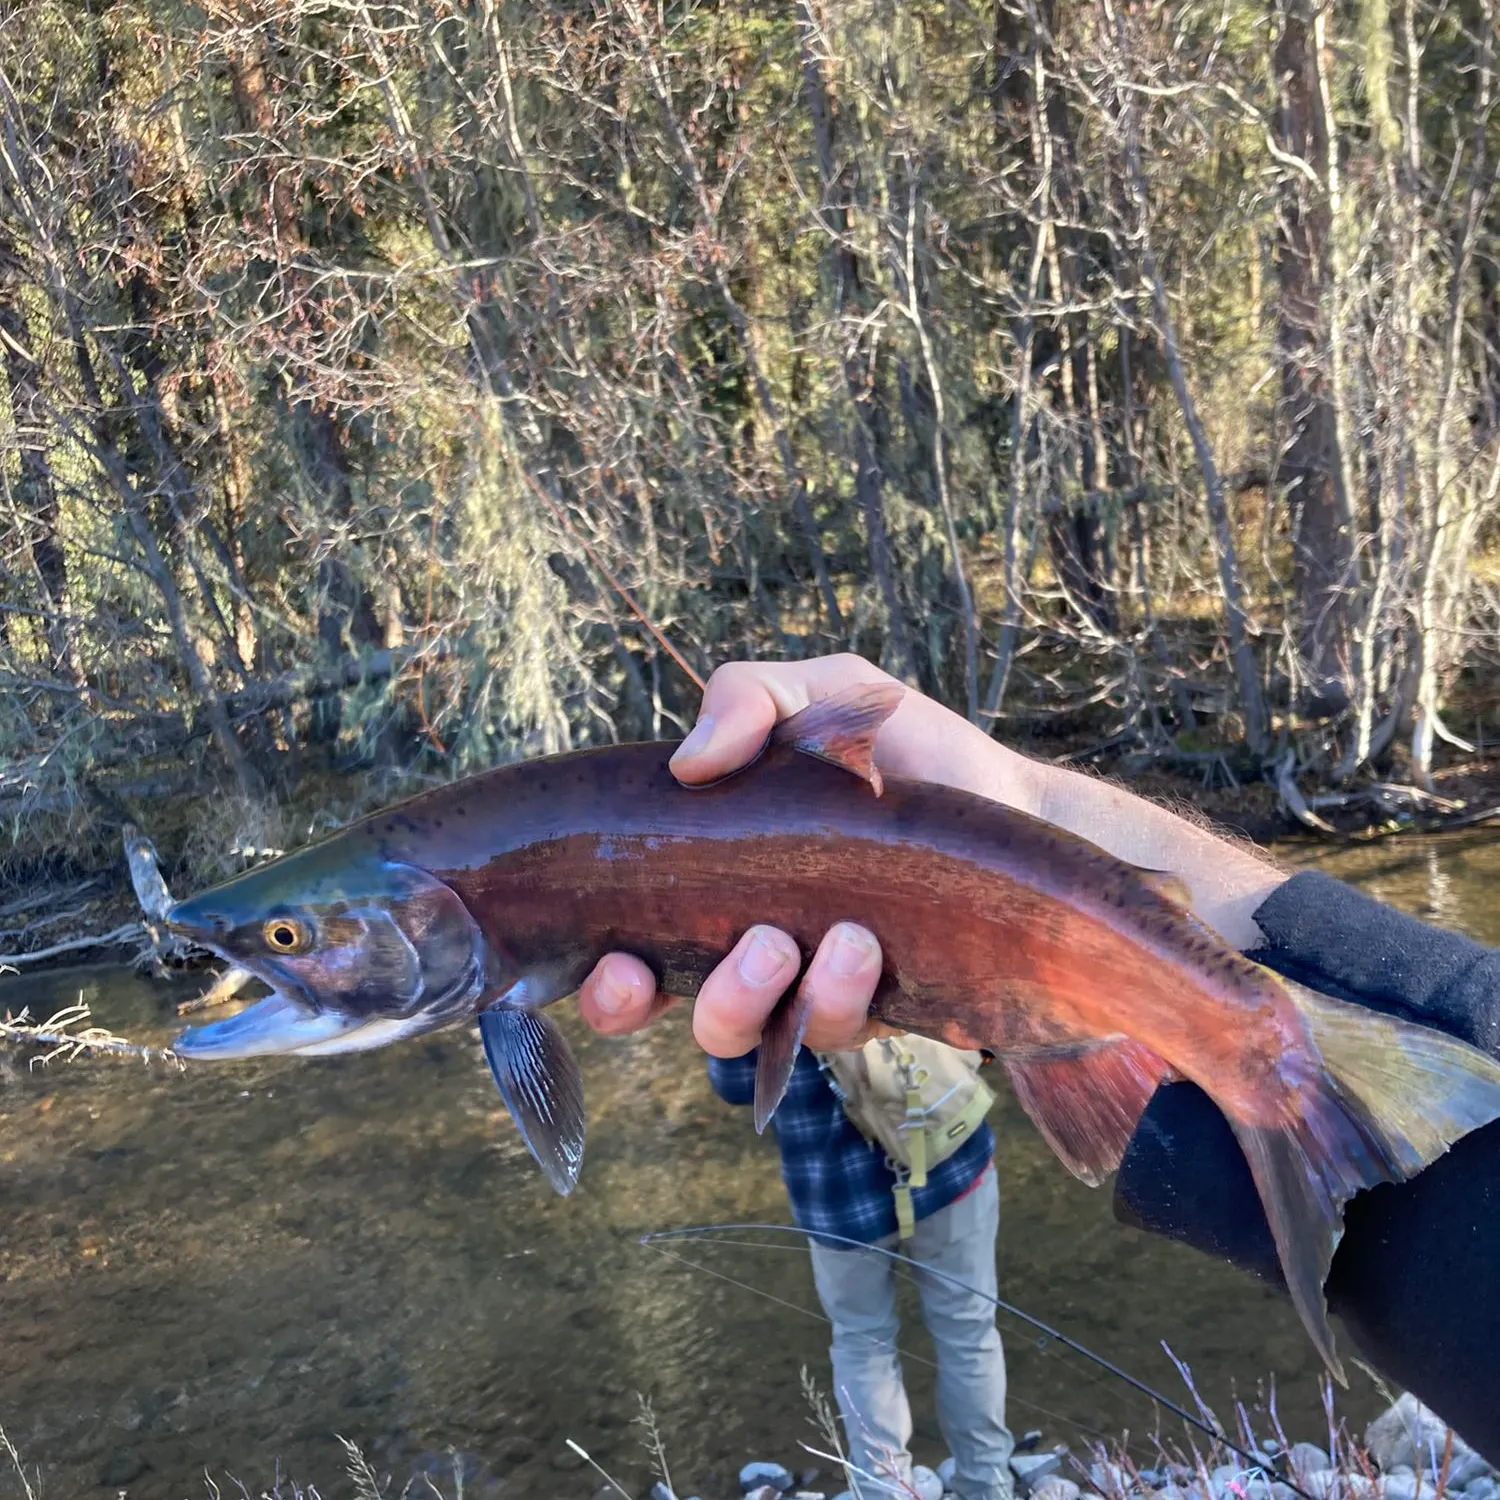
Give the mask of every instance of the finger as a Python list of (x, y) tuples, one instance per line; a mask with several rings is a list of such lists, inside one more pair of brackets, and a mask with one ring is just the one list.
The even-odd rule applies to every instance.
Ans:
[(810, 1002), (805, 1044), (816, 1050), (839, 1050), (860, 1045), (870, 1032), (869, 1011), (882, 975), (883, 957), (879, 943), (869, 930), (850, 922), (840, 922), (825, 935), (802, 980), (801, 992)]
[(674, 754), (670, 765), (679, 779), (690, 785), (713, 781), (749, 763), (761, 751), (774, 725), (819, 698), (859, 682), (894, 681), (887, 673), (858, 657), (848, 653), (797, 663), (733, 662), (718, 668), (708, 682), (696, 726)]
[(797, 980), (802, 958), (796, 942), (785, 933), (767, 926), (756, 926), (749, 929), (703, 984), (693, 1008), (693, 1029), (696, 1042), (713, 1057), (740, 1057), (757, 1045), (766, 1021), (780, 996)]
[(581, 1017), (593, 1030), (605, 1035), (623, 1035), (642, 1029), (673, 1003), (668, 997), (658, 996), (655, 978), (648, 966), (630, 954), (608, 954), (599, 962), (580, 988), (578, 995), (578, 1006)]

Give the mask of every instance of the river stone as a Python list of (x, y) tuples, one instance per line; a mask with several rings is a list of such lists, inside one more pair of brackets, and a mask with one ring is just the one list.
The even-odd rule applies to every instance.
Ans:
[(950, 1455), (940, 1463), (936, 1470), (937, 1476), (943, 1483), (945, 1493), (952, 1491), (956, 1472), (956, 1459)]
[(1287, 1456), (1288, 1462), (1294, 1474), (1308, 1475), (1330, 1470), (1332, 1466), (1329, 1456), (1321, 1447), (1308, 1442), (1297, 1442), (1291, 1448)]
[[(1426, 1469), (1434, 1454), (1440, 1464), (1448, 1433), (1447, 1424), (1434, 1412), (1422, 1405), (1414, 1395), (1406, 1393), (1367, 1427), (1364, 1445), (1376, 1467), (1388, 1472), (1401, 1466)], [(1460, 1452), (1467, 1454), (1470, 1450), (1455, 1434), (1453, 1447), (1455, 1462)]]
[(1031, 1500), (1080, 1500), (1080, 1486), (1072, 1480), (1059, 1474), (1046, 1476), (1031, 1492)]
[(746, 1493), (744, 1500), (780, 1500), (784, 1492), (769, 1484), (762, 1484)]
[(1121, 1466), (1113, 1462), (1106, 1462), (1093, 1463), (1089, 1472), (1090, 1481), (1094, 1488), (1107, 1496), (1127, 1495), (1132, 1485), (1129, 1477)]
[(1420, 1479), (1415, 1473), (1400, 1474), (1394, 1473), (1386, 1477), (1382, 1490), (1384, 1500), (1436, 1500), (1436, 1487), (1424, 1478)]
[[(1448, 1488), (1467, 1489), (1477, 1480), (1483, 1477), (1493, 1477), (1495, 1472), (1492, 1466), (1479, 1454), (1471, 1450), (1461, 1452), (1458, 1438), (1455, 1433), (1454, 1449), (1449, 1469)], [(1442, 1463), (1442, 1454), (1440, 1450), (1436, 1460), (1439, 1471)]]
[(745, 1495), (764, 1486), (770, 1486), (778, 1495), (792, 1489), (795, 1483), (793, 1475), (783, 1465), (769, 1462), (750, 1462), (740, 1470), (738, 1480), (741, 1493)]
[(1039, 1454), (1012, 1455), (1009, 1461), (1010, 1467), (1022, 1495), (1029, 1495), (1032, 1489), (1048, 1476), (1057, 1473), (1061, 1466), (1061, 1455), (1055, 1452)]
[(1341, 1500), (1346, 1491), (1343, 1486), (1343, 1477), (1333, 1468), (1316, 1470), (1301, 1475), (1298, 1483), (1312, 1500)]
[(648, 1495), (648, 1500), (676, 1500), (674, 1493), (664, 1481), (658, 1480), (652, 1485)]
[(1480, 1476), (1469, 1481), (1463, 1489), (1467, 1500), (1500, 1500), (1500, 1485), (1494, 1477), (1488, 1474), (1481, 1474)]

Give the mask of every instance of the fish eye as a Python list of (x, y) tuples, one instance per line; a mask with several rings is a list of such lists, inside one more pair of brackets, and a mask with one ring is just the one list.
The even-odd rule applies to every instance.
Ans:
[(263, 936), (267, 946), (275, 952), (283, 954), (295, 954), (303, 951), (310, 946), (311, 937), (306, 924), (294, 918), (279, 915), (267, 921), (263, 929)]

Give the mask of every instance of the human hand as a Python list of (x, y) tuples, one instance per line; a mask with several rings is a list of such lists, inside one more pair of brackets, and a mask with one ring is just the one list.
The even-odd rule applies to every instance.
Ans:
[[(714, 781), (750, 763), (761, 750), (775, 724), (809, 704), (860, 683), (896, 681), (859, 656), (844, 654), (795, 663), (732, 662), (718, 669), (708, 682), (696, 727), (671, 758), (673, 773), (688, 786)], [(876, 760), (883, 771), (954, 786), (1033, 810), (1037, 791), (1034, 763), (1006, 749), (956, 713), (909, 689), (877, 737)], [(756, 1045), (773, 1006), (801, 971), (801, 954), (793, 938), (773, 927), (753, 926), (705, 982), (694, 1004), (693, 1029), (698, 1044), (715, 1057), (741, 1056)], [(882, 954), (875, 936), (853, 923), (840, 923), (824, 936), (800, 985), (812, 1003), (805, 1044), (821, 1051), (856, 1046), (874, 1032), (867, 1015), (882, 969)], [(656, 993), (654, 976), (642, 961), (622, 953), (603, 958), (579, 991), (579, 1012), (593, 1029), (607, 1035), (627, 1034), (650, 1024), (675, 1001)]]

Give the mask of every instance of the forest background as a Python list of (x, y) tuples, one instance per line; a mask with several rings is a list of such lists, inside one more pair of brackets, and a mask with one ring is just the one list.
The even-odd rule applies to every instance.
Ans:
[(378, 800), (518, 755), (682, 730), (698, 694), (656, 631), (701, 675), (725, 658), (858, 650), (1022, 748), (1151, 779), (1159, 771), (1321, 824), (1390, 826), (1483, 815), (1486, 743), (1499, 738), (1500, 289), (1494, 0), (1237, 0), (1168, 4), (1102, 0), (801, 0), (786, 4), (628, 0), (114, 0), (31, 0), (0, 19), (0, 805), (13, 883), (118, 857), (121, 821), (140, 816), (184, 875), (223, 874), (242, 847), (291, 844)]

